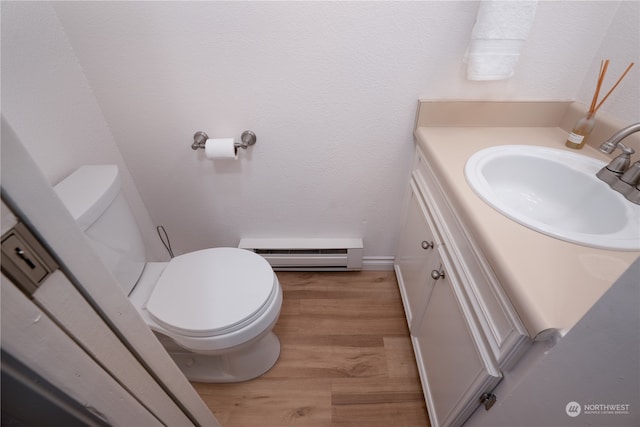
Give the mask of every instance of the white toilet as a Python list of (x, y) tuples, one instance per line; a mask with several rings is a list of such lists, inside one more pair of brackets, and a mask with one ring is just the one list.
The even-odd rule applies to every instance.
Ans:
[(279, 316), (282, 300), (282, 289), (268, 261), (253, 252), (236, 248), (215, 248), (202, 250), (175, 257), (168, 263), (146, 262), (144, 245), (138, 228), (128, 205), (122, 194), (117, 165), (101, 165), (82, 167), (54, 187), (56, 191), (103, 261), (112, 272), (128, 297), (189, 380), (204, 382), (236, 382), (248, 380), (262, 375), (274, 365), (280, 355), (280, 342), (272, 330)]

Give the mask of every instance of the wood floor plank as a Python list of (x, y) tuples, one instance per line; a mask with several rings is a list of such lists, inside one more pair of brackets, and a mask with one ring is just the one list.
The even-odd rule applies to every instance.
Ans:
[(282, 344), (280, 357), (275, 367), (264, 376), (270, 377), (289, 377), (293, 378), (304, 377), (336, 378), (345, 377), (387, 377), (387, 364), (385, 350), (381, 341), (378, 347), (370, 347), (339, 345)]
[(399, 427), (403, 426), (412, 427), (418, 427), (429, 426), (429, 423), (424, 414), (424, 405), (412, 402), (405, 403), (395, 403), (371, 404), (340, 406), (334, 406), (332, 409), (332, 425), (344, 427)]
[(419, 381), (415, 378), (337, 378), (332, 381), (331, 385), (333, 405), (349, 405), (382, 403), (405, 402), (413, 402), (424, 403), (422, 393), (422, 389)]
[(332, 384), (332, 421), (335, 426), (365, 426), (372, 427), (395, 426), (409, 426), (416, 427), (429, 425), (421, 387), (417, 378), (354, 378), (352, 379), (333, 379)]
[(393, 272), (366, 272), (328, 273), (277, 273), (283, 289), (283, 305), (280, 317), (274, 329), (281, 342), (281, 355), (275, 366), (259, 379), (236, 384), (193, 384), (224, 427), (283, 427), (292, 426), (315, 427), (389, 427), (429, 427), (429, 422), (398, 287)]
[(303, 299), (299, 301), (299, 314), (304, 315), (318, 315), (327, 316), (333, 318), (346, 318), (353, 319), (357, 313), (357, 318), (377, 319), (386, 318), (400, 319), (404, 321), (405, 318), (403, 313), (399, 313), (397, 309), (398, 301), (390, 301), (383, 296), (363, 296), (361, 291), (359, 297), (345, 298)]
[(283, 325), (277, 329), (276, 334), (279, 331), (312, 335), (352, 335), (389, 336), (399, 335), (405, 326), (406, 322), (403, 318), (374, 318), (358, 317), (354, 314), (348, 318), (335, 317), (331, 317), (320, 315), (296, 316), (294, 320), (288, 315), (281, 316)]
[(303, 426), (330, 425), (331, 419), (331, 404), (330, 379), (314, 378), (289, 378), (285, 379), (261, 378), (250, 382), (235, 384), (195, 384), (196, 389), (202, 397), (205, 402), (222, 421), (222, 425), (226, 427), (269, 426)]
[(281, 342), (288, 344), (311, 345), (341, 346), (362, 347), (384, 347), (384, 337), (373, 335), (316, 335), (279, 333), (278, 336)]
[(387, 366), (387, 373), (390, 378), (410, 378), (419, 379), (419, 373), (417, 368), (411, 340), (408, 336), (393, 336), (391, 337), (383, 337)]
[(354, 426), (358, 425), (371, 427), (394, 426), (429, 426), (422, 391), (418, 378), (393, 378), (389, 379), (371, 378), (355, 378), (353, 379), (333, 379), (332, 384), (332, 421), (335, 426)]

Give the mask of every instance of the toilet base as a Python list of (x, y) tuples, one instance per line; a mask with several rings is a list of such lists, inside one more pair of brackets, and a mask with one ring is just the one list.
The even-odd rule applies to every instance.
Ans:
[(248, 346), (243, 346), (240, 350), (218, 355), (207, 355), (174, 349), (169, 350), (169, 354), (180, 369), (190, 381), (212, 383), (231, 383), (245, 381), (261, 376), (272, 368), (278, 359), (280, 352), (280, 341), (273, 332), (269, 332), (261, 338)]

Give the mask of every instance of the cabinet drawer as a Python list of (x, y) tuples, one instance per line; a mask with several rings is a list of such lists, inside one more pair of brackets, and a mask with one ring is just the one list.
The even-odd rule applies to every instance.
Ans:
[(499, 365), (503, 366), (526, 337), (526, 331), (488, 263), (471, 236), (457, 217), (432, 171), (424, 154), (417, 148), (416, 160), (413, 176), (431, 214), (436, 227), (439, 231), (443, 242), (450, 254), (452, 264), (461, 280), (462, 286), (474, 310), (492, 353)]

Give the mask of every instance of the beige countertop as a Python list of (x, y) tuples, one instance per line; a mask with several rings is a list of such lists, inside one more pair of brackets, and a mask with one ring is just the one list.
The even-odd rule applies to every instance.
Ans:
[[(428, 126), (417, 119), (415, 132), (416, 140), (439, 180), (448, 199), (492, 266), (495, 273), (532, 338), (548, 329), (568, 330), (573, 326), (640, 254), (636, 252), (597, 249), (566, 242), (531, 230), (500, 214), (477, 196), (466, 182), (464, 168), (467, 159), (478, 150), (497, 145), (537, 145), (573, 151), (563, 146), (568, 132), (556, 124), (548, 126), (543, 125), (510, 127), (506, 126)], [(579, 153), (608, 161), (609, 157), (586, 145)]]

